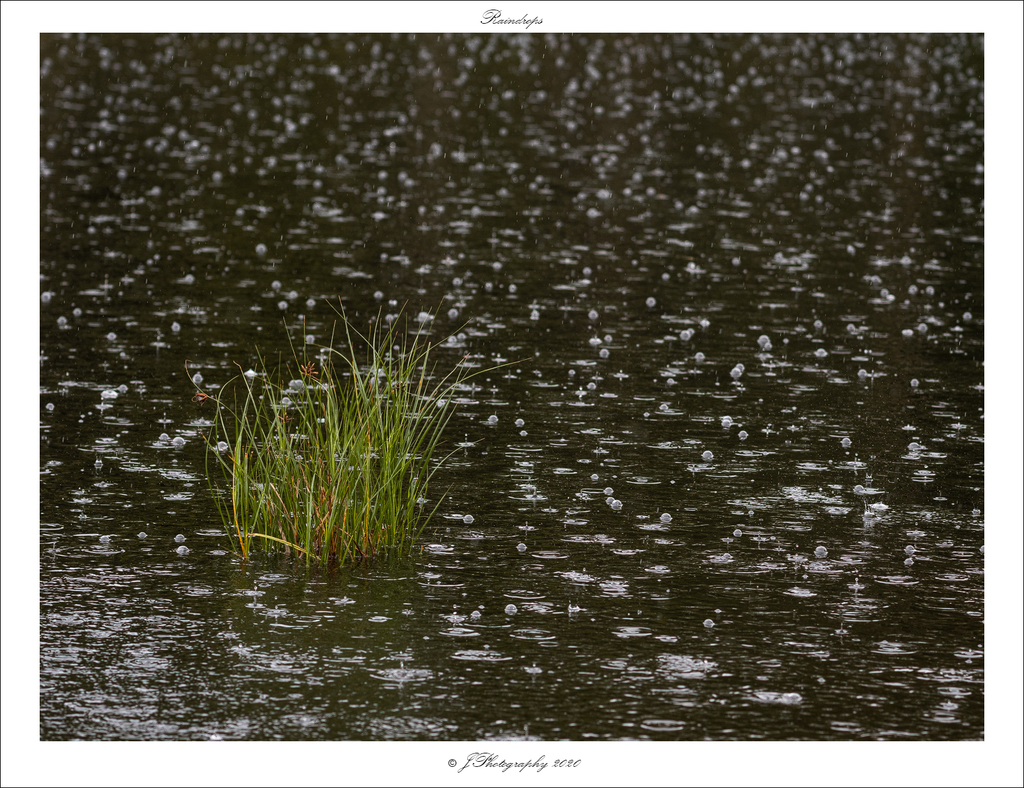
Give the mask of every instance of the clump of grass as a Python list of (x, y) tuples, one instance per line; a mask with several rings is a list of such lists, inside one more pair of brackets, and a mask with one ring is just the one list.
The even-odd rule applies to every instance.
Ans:
[[(292, 345), (294, 368), (289, 364), (270, 374), (262, 357), (260, 373), (240, 373), (214, 397), (200, 390), (195, 399), (215, 401), (216, 411), (207, 441), (207, 476), (223, 522), (237, 552), (246, 558), (255, 546), (292, 553), (310, 563), (345, 562), (385, 552), (409, 550), (443, 499), (441, 495), (431, 508), (426, 503), (429, 483), (445, 458), (434, 458), (445, 427), (454, 413), (454, 393), (469, 378), (486, 370), (470, 370), (461, 362), (439, 378), (422, 325), (412, 332), (404, 315), (390, 322), (377, 318), (366, 336), (355, 331), (343, 311), (338, 311), (347, 351), (336, 349), (334, 339), (313, 358), (304, 343), (300, 355)], [(361, 359), (355, 349), (358, 343), (366, 348)]]

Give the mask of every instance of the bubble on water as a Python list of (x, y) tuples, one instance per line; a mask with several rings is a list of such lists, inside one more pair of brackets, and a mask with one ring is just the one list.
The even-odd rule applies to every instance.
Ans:
[(262, 243), (256, 244), (255, 250), (257, 255), (262, 256), (266, 255), (267, 251), (266, 245)]
[(608, 487), (604, 488), (603, 493), (607, 496), (613, 495), (614, 491), (612, 487)]
[(863, 485), (858, 484), (853, 487), (853, 494), (863, 495), (867, 492)]
[(315, 336), (312, 334), (307, 334), (304, 338), (305, 344), (315, 344)]
[(197, 386), (201, 386), (204, 379), (201, 373), (197, 372), (192, 376), (192, 382)]
[(905, 559), (904, 563), (907, 567), (912, 566), (915, 562), (913, 558), (911, 557), (907, 557), (909, 558)]
[(919, 387), (919, 381), (915, 378), (910, 381), (911, 388), (915, 388), (915, 389)]
[(908, 555), (914, 555), (916, 552), (916, 548), (912, 545), (908, 545), (904, 548), (904, 552)]
[(594, 321), (598, 319), (599, 314), (596, 310), (592, 309), (588, 313), (588, 317), (590, 321)]
[(505, 607), (504, 611), (507, 615), (511, 616), (515, 615), (518, 611), (515, 605), (510, 603)]
[(496, 415), (493, 414), (487, 418), (486, 424), (493, 425), (498, 423), (498, 418)]
[(568, 606), (567, 611), (570, 615), (575, 614), (580, 612), (581, 608), (576, 604), (571, 602)]
[(256, 371), (250, 368), (251, 369), (246, 370), (243, 374), (246, 379), (250, 381), (254, 379), (257, 375)]
[(963, 321), (967, 322), (971, 321), (973, 317), (971, 312), (965, 312), (962, 317)]
[(917, 331), (922, 334), (927, 333), (928, 329), (928, 325), (922, 322), (917, 325)]
[(82, 313), (82, 312), (81, 308), (76, 307), (72, 312), (73, 316), (77, 318), (77, 317), (81, 317)]
[(734, 423), (730, 416), (723, 416), (721, 419), (721, 424), (723, 428), (727, 428), (731, 427)]
[(521, 428), (523, 427), (525, 423), (523, 419), (521, 418), (517, 418), (514, 423), (517, 428)]
[(708, 462), (712, 461), (714, 457), (713, 453), (709, 450), (705, 450), (701, 456), (704, 461)]
[(738, 438), (741, 440), (746, 440), (748, 436), (748, 434), (745, 430), (741, 430), (738, 434)]
[(462, 519), (465, 524), (472, 524), (475, 518), (470, 514), (465, 514)]
[(174, 538), (174, 542), (181, 543), (186, 541), (186, 537), (182, 534), (178, 533)]
[(882, 502), (871, 504), (870, 508), (875, 512), (880, 513), (887, 511), (890, 507), (883, 503)]
[(648, 297), (645, 302), (647, 307), (651, 308), (655, 307), (657, 302), (654, 297)]
[(481, 618), (481, 614), (479, 610), (475, 610), (470, 613), (470, 618), (475, 621), (480, 619)]
[(595, 473), (593, 473), (590, 478), (591, 478), (592, 481), (596, 481), (599, 479), (599, 475)]
[(307, 309), (312, 309), (316, 306), (316, 302), (314, 298), (308, 298), (305, 303)]
[(683, 341), (688, 341), (692, 338), (694, 334), (694, 330), (689, 328), (681, 331), (680, 334), (680, 339)]
[(742, 364), (737, 364), (730, 372), (731, 378), (738, 380), (742, 375), (744, 371), (744, 368)]
[(55, 407), (53, 403), (47, 403), (45, 407), (47, 411), (53, 411)]
[(841, 442), (841, 446), (844, 448), (848, 448), (852, 445), (852, 441), (847, 437), (844, 437)]
[(228, 451), (230, 447), (228, 443), (222, 440), (217, 443), (217, 450), (222, 453)]
[(741, 529), (737, 528), (733, 531), (733, 536), (737, 538), (741, 537), (743, 533)]
[(673, 520), (671, 514), (667, 513), (661, 513), (660, 520), (663, 523), (669, 523)]
[(909, 329), (904, 329), (902, 332), (902, 336), (906, 338), (914, 337), (913, 336), (913, 330), (908, 328)]
[(926, 447), (925, 446), (917, 442), (912, 441), (908, 446), (908, 450), (914, 452), (922, 450)]
[(179, 333), (181, 330), (181, 325), (177, 321), (173, 321), (171, 325), (171, 329), (172, 333)]
[(694, 356), (695, 362), (700, 363), (704, 362), (706, 357), (703, 352), (697, 352)]
[(818, 545), (815, 550), (815, 556), (822, 559), (827, 557), (828, 553), (827, 549), (824, 546)]
[(823, 323), (820, 319), (816, 319), (813, 323), (813, 326), (815, 330), (819, 330), (820, 331), (823, 327)]
[(863, 380), (867, 378), (869, 373), (864, 369), (859, 369), (857, 374), (859, 379)]
[(622, 502), (616, 499), (611, 502), (611, 508), (616, 511), (621, 510), (622, 506)]
[(66, 327), (67, 323), (67, 319), (65, 317), (61, 316), (62, 317), (58, 317), (57, 322), (58, 327), (62, 327), (60, 328)]
[(119, 395), (119, 391), (112, 389), (108, 389), (101, 392), (100, 397), (105, 400), (116, 399)]
[(170, 437), (166, 432), (162, 432), (159, 437), (158, 440), (165, 441), (170, 441)]
[(173, 447), (178, 448), (182, 448), (185, 444), (185, 440), (180, 436), (176, 436), (171, 442)]
[(190, 549), (182, 544), (176, 549), (176, 553), (182, 556), (186, 555), (190, 553)]
[(715, 622), (712, 619), (708, 618), (704, 620), (703, 625), (706, 628), (712, 628), (715, 626)]
[(142, 539), (146, 539), (147, 537), (147, 533), (143, 531), (141, 531), (137, 534), (137, 538)]
[(284, 300), (280, 300), (277, 305), (279, 309), (279, 310), (283, 311), (287, 310), (288, 306), (288, 302)]
[(189, 285), (194, 284), (195, 280), (195, 276), (190, 273), (178, 280), (180, 283)]
[(610, 354), (609, 350), (606, 348), (602, 348), (599, 352), (599, 357), (603, 359), (609, 358)]
[(98, 457), (97, 457), (94, 463), (94, 467), (99, 470), (103, 465), (102, 459)]
[(108, 535), (104, 535), (99, 537), (99, 541), (102, 543), (109, 543), (111, 539), (112, 538)]
[(760, 335), (757, 341), (759, 345), (763, 351), (767, 351), (772, 349), (772, 345), (770, 340), (767, 335)]

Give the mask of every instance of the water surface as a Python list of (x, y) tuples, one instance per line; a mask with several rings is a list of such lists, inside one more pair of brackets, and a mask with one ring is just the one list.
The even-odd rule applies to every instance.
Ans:
[[(984, 735), (984, 74), (981, 36), (417, 36), (48, 36), (41, 43), (40, 734), (43, 739), (591, 739), (718, 740), (981, 739)], [(427, 312), (441, 365), (519, 363), (480, 377), (461, 396), (436, 494), (450, 491), (413, 557), (322, 571), (273, 554), (243, 562), (232, 554), (205, 483), (203, 438), (212, 414), (194, 403), (184, 365), (213, 391), (258, 358), (290, 355), (288, 340), (328, 342), (338, 298), (358, 324), (376, 315)]]

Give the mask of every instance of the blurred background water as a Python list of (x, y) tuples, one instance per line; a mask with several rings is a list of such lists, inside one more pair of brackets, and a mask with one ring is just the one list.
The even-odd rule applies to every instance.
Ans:
[[(43, 35), (40, 66), (40, 737), (52, 739), (982, 739), (984, 732), (984, 61), (981, 35), (151, 35)], [(212, 414), (194, 403), (184, 364), (214, 390), (262, 354), (289, 356), (288, 340), (328, 342), (338, 298), (358, 325), (378, 314), (436, 312), (428, 326), (442, 364), (519, 362), (464, 389), (450, 432), (452, 455), (435, 491), (451, 490), (412, 558), (320, 571), (279, 556), (234, 557), (205, 483), (203, 437)]]

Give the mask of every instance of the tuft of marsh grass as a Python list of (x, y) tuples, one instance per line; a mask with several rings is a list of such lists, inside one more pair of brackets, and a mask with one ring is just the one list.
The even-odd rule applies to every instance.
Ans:
[(219, 512), (236, 551), (246, 558), (254, 547), (292, 553), (310, 563), (345, 562), (385, 552), (409, 550), (445, 496), (441, 495), (431, 507), (426, 504), (429, 483), (446, 457), (435, 457), (443, 432), (453, 414), (455, 390), (469, 378), (488, 370), (470, 370), (461, 362), (439, 377), (422, 324), (411, 332), (404, 314), (391, 322), (377, 318), (366, 336), (355, 331), (343, 310), (338, 311), (347, 352), (335, 347), (335, 336), (326, 347), (303, 345), (300, 355), (292, 344), (293, 362), (270, 372), (261, 356), (257, 374), (239, 372), (215, 397), (199, 389), (196, 401), (212, 400), (217, 408), (207, 440), (206, 473)]

